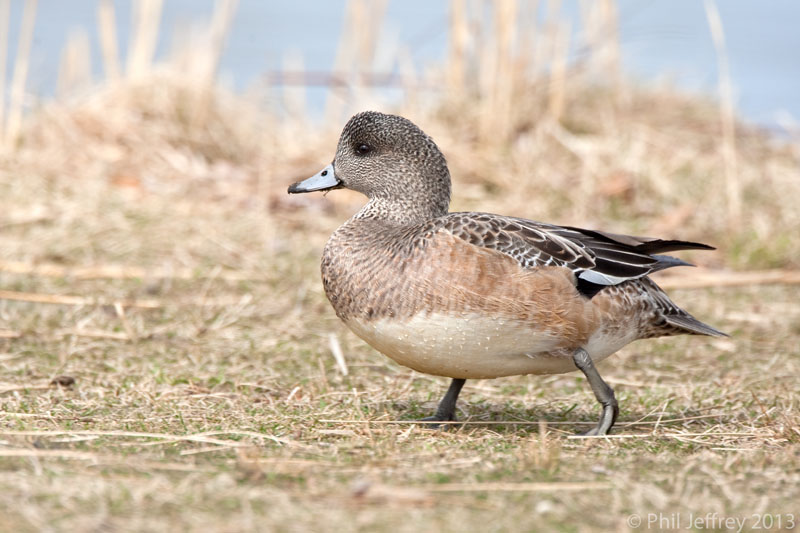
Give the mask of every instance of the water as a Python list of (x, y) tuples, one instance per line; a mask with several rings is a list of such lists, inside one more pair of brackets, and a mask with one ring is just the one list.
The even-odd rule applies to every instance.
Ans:
[[(767, 3), (745, 0), (726, 0), (717, 2), (725, 32), (737, 110), (748, 120), (775, 130), (786, 117), (800, 118), (800, 31), (796, 31), (800, 16), (800, 1), (772, 0)], [(331, 70), (340, 34), (346, 2), (342, 0), (296, 0), (292, 2), (241, 0), (221, 65), (221, 79), (239, 90), (261, 81), (266, 73), (281, 70), (286, 53), (302, 54), (306, 70), (322, 72)], [(679, 87), (715, 95), (717, 88), (717, 58), (708, 27), (704, 4), (697, 0), (618, 0), (623, 64), (627, 73), (646, 82), (668, 79)], [(92, 0), (39, 0), (28, 85), (29, 93), (45, 97), (54, 94), (60, 57), (69, 33), (82, 27), (89, 36), (93, 73), (100, 78), (101, 62), (96, 20), (97, 3)], [(439, 62), (445, 56), (448, 1), (394, 0), (389, 2), (379, 54), (391, 54), (401, 44), (408, 48), (417, 67)], [(168, 55), (175, 26), (207, 20), (214, 7), (213, 0), (165, 0), (157, 56)], [(131, 13), (131, 0), (115, 0), (120, 53), (125, 54)], [(9, 80), (13, 64), (24, 0), (11, 0)], [(562, 15), (573, 20), (573, 28), (581, 27), (577, 1), (565, 1)], [(312, 108), (320, 108), (324, 89), (310, 89), (309, 96)]]
[[(722, 20), (736, 105), (738, 110), (749, 120), (770, 127), (775, 127), (785, 113), (800, 120), (800, 33), (797, 29), (800, 18), (800, 3), (793, 0), (772, 0), (768, 2), (755, 2), (744, 0), (721, 0), (716, 3)], [(620, 27), (624, 64), (638, 77), (648, 81), (670, 75), (680, 87), (716, 94), (717, 82), (717, 56), (708, 27), (704, 4), (698, 0), (672, 0), (647, 2), (625, 0), (620, 3)]]

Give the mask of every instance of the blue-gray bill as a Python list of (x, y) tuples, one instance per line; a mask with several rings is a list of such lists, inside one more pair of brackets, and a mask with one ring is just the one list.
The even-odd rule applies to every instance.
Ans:
[(299, 193), (303, 193), (317, 191), (326, 191), (342, 187), (342, 183), (335, 175), (333, 164), (330, 164), (318, 173), (311, 177), (293, 184), (288, 189), (288, 193), (292, 194)]

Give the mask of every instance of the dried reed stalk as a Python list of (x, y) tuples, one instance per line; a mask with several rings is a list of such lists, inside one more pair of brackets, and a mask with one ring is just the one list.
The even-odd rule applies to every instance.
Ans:
[(33, 35), (38, 0), (27, 0), (24, 5), (18, 48), (11, 85), (9, 114), (4, 137), (5, 141), (11, 145), (15, 144), (21, 130), (25, 93), (25, 87), (30, 59), (30, 51)]
[(8, 50), (9, 27), (10, 9), (10, 0), (0, 0), (0, 145), (2, 145), (4, 140), (5, 108), (6, 75)]
[(584, 39), (590, 56), (589, 69), (601, 79), (607, 79), (611, 84), (615, 92), (620, 89), (622, 85), (620, 59), (620, 44), (618, 24), (618, 15), (616, 2), (612, 0), (600, 0), (590, 3), (581, 4), (581, 9)]
[(86, 280), (91, 279), (154, 279), (187, 280), (212, 278), (229, 281), (262, 281), (268, 278), (264, 274), (252, 272), (236, 271), (217, 271), (209, 273), (199, 273), (193, 268), (173, 268), (151, 269), (136, 266), (124, 265), (101, 265), (66, 267), (62, 265), (50, 263), (40, 263), (34, 264), (17, 261), (8, 261), (0, 259), (0, 272), (59, 278), (70, 278)]
[(120, 58), (117, 41), (115, 9), (112, 0), (101, 0), (98, 6), (98, 28), (105, 75), (106, 79), (113, 82), (119, 79), (121, 74)]
[(189, 96), (193, 99), (191, 122), (192, 120), (192, 129), (201, 127), (207, 122), (212, 105), (213, 91), (214, 82), (219, 68), (219, 64), (236, 9), (237, 0), (221, 0), (216, 4), (208, 31), (208, 39), (203, 44), (198, 51), (189, 50), (193, 78), (197, 80), (197, 91), (193, 91)]
[(501, 0), (494, 3), (493, 21), (494, 25), (493, 51), (495, 55), (491, 63), (492, 70), (488, 79), (492, 80), (487, 88), (488, 104), (484, 110), (484, 138), (494, 138), (496, 142), (504, 143), (508, 141), (513, 130), (512, 113), (512, 100), (515, 83), (514, 54), (513, 45), (516, 37), (517, 23), (516, 25), (517, 9), (516, 0)]
[(219, 68), (219, 64), (238, 4), (238, 0), (221, 0), (217, 2), (216, 7), (213, 13), (209, 30), (209, 45), (204, 56), (206, 60), (206, 72), (205, 83), (209, 86), (213, 85), (215, 79)]
[(355, 39), (348, 37), (354, 34), (359, 29), (357, 25), (361, 3), (357, 0), (349, 0), (347, 4), (341, 32), (333, 65), (333, 71), (343, 73), (341, 87), (336, 87), (329, 91), (325, 104), (324, 119), (325, 123), (337, 123), (343, 110), (345, 101), (344, 94), (351, 86), (351, 81), (347, 73), (347, 67), (351, 65), (356, 54), (355, 45)]
[(129, 46), (127, 66), (127, 76), (131, 79), (137, 79), (147, 74), (151, 68), (158, 38), (163, 0), (136, 0), (132, 5), (132, 18), (134, 25)]
[(387, 0), (378, 0), (374, 1), (360, 0), (360, 6), (355, 9), (354, 27), (358, 29), (355, 34), (355, 55), (350, 66), (351, 75), (356, 82), (352, 87), (352, 101), (358, 103), (358, 110), (365, 105), (370, 105), (375, 99), (375, 95), (370, 86), (366, 81), (369, 71), (373, 69), (376, 56), (375, 52), (380, 44), (380, 32), (388, 3)]
[(617, 7), (617, 3), (613, 0), (603, 0), (601, 3), (603, 25), (605, 36), (602, 46), (604, 51), (602, 60), (603, 68), (602, 72), (606, 76), (611, 78), (615, 96), (619, 96), (623, 86), (621, 60), (621, 41), (619, 31), (619, 16)]
[(154, 309), (164, 307), (161, 303), (155, 300), (125, 300), (113, 302), (101, 301), (97, 299), (71, 295), (62, 295), (24, 292), (18, 291), (0, 290), (0, 299), (23, 301), (34, 303), (40, 303), (83, 306), (106, 305), (113, 305), (118, 304), (127, 307), (132, 307), (150, 309)]
[(724, 31), (720, 15), (714, 0), (706, 0), (705, 7), (710, 30), (717, 55), (718, 67), (718, 78), (720, 98), (720, 115), (722, 136), (721, 149), (725, 171), (726, 189), (728, 213), (728, 223), (730, 227), (735, 228), (739, 226), (742, 212), (741, 186), (738, 174), (735, 134), (735, 120), (732, 89)]
[(466, 0), (451, 0), (450, 5), (449, 39), (448, 60), (446, 66), (447, 70), (446, 74), (449, 94), (456, 98), (463, 96), (467, 66), (467, 48), (469, 37), (469, 23)]
[(89, 40), (88, 36), (84, 30), (80, 29), (72, 33), (68, 39), (67, 44), (62, 52), (57, 83), (57, 94), (66, 95), (75, 91), (80, 87), (88, 85), (91, 81), (91, 58)]
[(761, 285), (789, 285), (800, 284), (800, 271), (776, 269), (778, 270), (763, 270), (739, 272), (731, 272), (723, 273), (715, 271), (701, 272), (677, 276), (669, 276), (658, 279), (658, 284), (665, 289), (689, 289), (719, 287), (754, 286)]
[(228, 297), (210, 298), (203, 296), (190, 300), (177, 301), (173, 300), (141, 299), (118, 299), (94, 298), (71, 295), (65, 295), (4, 290), (0, 290), (0, 300), (8, 300), (48, 304), (80, 306), (108, 306), (113, 307), (120, 306), (124, 308), (157, 309), (174, 306), (206, 307), (226, 307), (247, 305), (251, 297)]

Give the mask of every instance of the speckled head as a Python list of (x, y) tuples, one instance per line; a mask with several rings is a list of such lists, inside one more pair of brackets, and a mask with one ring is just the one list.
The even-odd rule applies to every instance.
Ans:
[(341, 135), (333, 163), (314, 176), (291, 186), (288, 192), (295, 193), (317, 191), (344, 187), (363, 193), (370, 199), (370, 203), (359, 215), (415, 222), (447, 214), (450, 198), (450, 176), (444, 156), (430, 137), (410, 121), (402, 117), (367, 111), (353, 116), (346, 125)]

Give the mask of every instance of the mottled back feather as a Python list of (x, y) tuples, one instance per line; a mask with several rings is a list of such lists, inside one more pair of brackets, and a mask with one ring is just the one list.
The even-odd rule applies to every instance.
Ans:
[(690, 263), (668, 256), (656, 255), (660, 252), (687, 249), (714, 249), (707, 245), (684, 241), (670, 241), (598, 232), (574, 227), (564, 227), (517, 218), (481, 213), (452, 213), (434, 222), (441, 224), (442, 228), (459, 238), (477, 246), (494, 250), (512, 257), (524, 268), (534, 268), (548, 266), (561, 266), (569, 268), (576, 275), (578, 291), (590, 298), (605, 286), (615, 285), (631, 279), (637, 279), (659, 270)]

